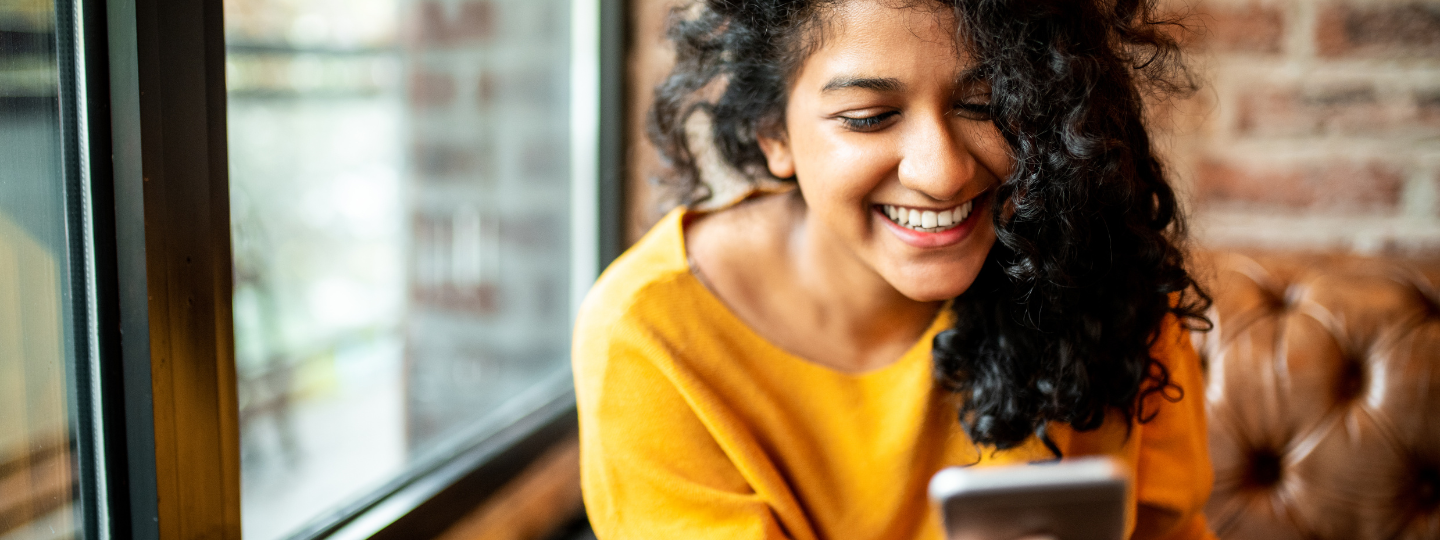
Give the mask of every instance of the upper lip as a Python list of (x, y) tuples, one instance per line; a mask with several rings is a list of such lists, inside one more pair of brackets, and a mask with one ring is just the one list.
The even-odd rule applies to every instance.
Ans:
[(965, 204), (969, 202), (976, 201), (990, 191), (986, 190), (966, 199), (955, 202), (943, 207), (936, 207), (927, 205), (921, 206), (906, 204), (881, 202), (875, 204), (879, 206), (892, 206), (901, 207), (923, 211), (940, 211), (949, 210)]

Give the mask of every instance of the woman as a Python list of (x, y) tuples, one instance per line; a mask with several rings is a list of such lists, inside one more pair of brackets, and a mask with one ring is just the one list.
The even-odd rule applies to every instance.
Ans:
[[(1129, 519), (1135, 538), (1209, 538), (1200, 510), (1211, 487), (1199, 366), (1184, 327), (1201, 327), (1208, 299), (1185, 270), (1177, 205), (1143, 126), (1143, 91), (1185, 89), (1183, 71), (1173, 71), (1174, 42), (1151, 21), (1150, 6), (1137, 0), (1081, 1), (709, 0), (678, 13), (670, 33), (677, 46), (677, 68), (657, 92), (650, 134), (674, 169), (686, 200), (604, 274), (580, 311), (574, 357), (581, 426), (583, 488), (590, 518), (599, 538), (940, 538), (939, 523), (924, 496), (927, 479), (944, 466), (1033, 462), (1091, 454), (1113, 454), (1133, 468), (1135, 503)], [(711, 195), (697, 164), (711, 147), (732, 172), (791, 183), (797, 189), (752, 197), (714, 212), (691, 211)], [(713, 146), (692, 145), (686, 129), (707, 118)]]

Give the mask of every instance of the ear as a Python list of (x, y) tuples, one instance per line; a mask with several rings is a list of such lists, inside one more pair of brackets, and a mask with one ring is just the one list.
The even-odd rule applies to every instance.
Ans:
[(768, 171), (775, 177), (781, 179), (787, 179), (795, 177), (795, 165), (792, 151), (784, 132), (757, 135), (757, 141), (762, 152), (766, 156)]

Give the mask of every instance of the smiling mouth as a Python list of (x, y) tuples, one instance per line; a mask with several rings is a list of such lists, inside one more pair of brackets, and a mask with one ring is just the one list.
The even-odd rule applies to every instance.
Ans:
[(973, 210), (975, 199), (948, 209), (940, 210), (912, 208), (894, 205), (879, 205), (882, 214), (896, 224), (915, 231), (929, 233), (936, 233), (952, 229), (962, 224), (969, 216)]

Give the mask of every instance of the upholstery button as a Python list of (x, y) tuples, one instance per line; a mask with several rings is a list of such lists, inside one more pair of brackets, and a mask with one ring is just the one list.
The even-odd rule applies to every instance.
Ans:
[(1440, 317), (1440, 303), (1437, 303), (1436, 299), (1430, 295), (1423, 289), (1418, 286), (1414, 288), (1414, 293), (1423, 307), (1425, 318), (1435, 318)]
[(1440, 507), (1440, 470), (1430, 467), (1421, 467), (1416, 474), (1414, 501), (1420, 510), (1433, 510)]
[(1269, 311), (1273, 313), (1282, 313), (1288, 310), (1290, 306), (1286, 298), (1289, 288), (1287, 287), (1278, 292), (1270, 289), (1262, 289), (1265, 303), (1269, 307)]
[(1270, 487), (1275, 485), (1280, 481), (1282, 464), (1279, 456), (1271, 451), (1257, 451), (1251, 455), (1248, 479), (1249, 483), (1257, 487)]
[(1341, 372), (1337, 380), (1336, 397), (1336, 403), (1346, 403), (1360, 397), (1367, 383), (1365, 370), (1361, 360), (1355, 359), (1348, 359), (1341, 362), (1340, 368)]

